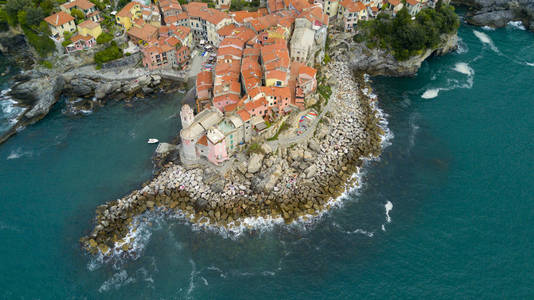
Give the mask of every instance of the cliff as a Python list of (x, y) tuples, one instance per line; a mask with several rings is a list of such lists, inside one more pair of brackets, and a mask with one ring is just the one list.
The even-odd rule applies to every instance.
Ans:
[(35, 65), (36, 61), (36, 56), (29, 44), (28, 44), (24, 35), (20, 33), (18, 34), (11, 31), (5, 32), (0, 32), (0, 52), (7, 58), (15, 64), (19, 66), (23, 69), (30, 69)]
[(457, 48), (458, 38), (456, 34), (442, 35), (440, 45), (432, 49), (428, 49), (419, 55), (413, 56), (407, 60), (403, 61), (399, 61), (393, 57), (393, 55), (387, 51), (379, 48), (371, 49), (366, 46), (365, 43), (354, 43), (350, 45), (348, 55), (341, 52), (337, 55), (346, 55), (345, 59), (348, 60), (352, 68), (359, 71), (362, 71), (374, 76), (380, 75), (400, 77), (401, 76), (412, 76), (416, 74), (424, 60), (433, 55), (443, 55), (455, 50)]
[(466, 21), (473, 25), (481, 26), (504, 27), (509, 21), (522, 21), (524, 26), (534, 32), (534, 0), (453, 0), (452, 2), (457, 5), (463, 5), (469, 7), (470, 9), (466, 16)]
[(154, 71), (132, 68), (125, 68), (121, 70), (95, 71), (92, 66), (64, 73), (53, 70), (35, 69), (14, 76), (9, 96), (17, 101), (19, 105), (26, 108), (18, 118), (16, 124), (8, 131), (0, 136), (0, 143), (4, 142), (20, 128), (34, 123), (45, 117), (62, 95), (66, 97), (67, 112), (76, 113), (80, 110), (90, 110), (96, 105), (104, 104), (107, 99), (119, 100), (136, 96), (140, 97), (164, 90), (178, 89), (176, 81), (185, 82), (185, 73), (170, 71)]

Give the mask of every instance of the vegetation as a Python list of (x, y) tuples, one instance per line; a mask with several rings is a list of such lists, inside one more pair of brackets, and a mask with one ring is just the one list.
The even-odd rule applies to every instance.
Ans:
[(319, 84), (317, 88), (317, 89), (319, 93), (325, 100), (329, 100), (330, 97), (332, 93), (331, 87), (329, 85)]
[(274, 136), (270, 138), (267, 139), (267, 141), (271, 141), (279, 139), (278, 138), (280, 133), (284, 131), (289, 129), (289, 125), (287, 123), (283, 122), (282, 123), (278, 129), (278, 130)]
[(99, 44), (106, 44), (112, 41), (113, 39), (113, 35), (109, 33), (105, 32), (103, 32), (97, 37), (96, 42)]
[(112, 41), (110, 46), (104, 49), (99, 51), (94, 54), (94, 60), (96, 64), (101, 66), (101, 64), (110, 61), (124, 57), (123, 56), (123, 51), (117, 45), (115, 41)]
[(34, 47), (34, 48), (41, 57), (45, 57), (49, 54), (55, 51), (56, 47), (54, 42), (49, 38), (48, 34), (41, 32), (36, 32), (32, 29), (26, 26), (22, 26), (23, 31), (27, 38), (30, 45)]
[(396, 59), (400, 61), (406, 60), (413, 56), (421, 53), (426, 49), (430, 49), (439, 45), (441, 35), (455, 32), (460, 25), (458, 17), (454, 11), (454, 7), (442, 4), (440, 0), (435, 9), (427, 8), (420, 11), (413, 21), (406, 8), (401, 9), (394, 18), (389, 15), (384, 13), (379, 14), (376, 19), (361, 22), (359, 26), (359, 33), (353, 38), (357, 42), (365, 42), (370, 49), (378, 47), (391, 51)]
[(251, 11), (255, 11), (259, 8), (260, 4), (260, 0), (253, 0), (249, 2), (242, 0), (233, 0), (231, 1), (230, 10), (233, 11), (237, 11), (244, 10)]
[(256, 143), (252, 143), (247, 150), (248, 155), (249, 154), (254, 153), (259, 153), (261, 152), (261, 148), (260, 144)]
[(76, 8), (72, 8), (71, 11), (71, 16), (75, 18), (76, 25), (77, 24), (82, 23), (85, 17), (84, 13), (80, 10)]
[(50, 69), (54, 68), (53, 67), (53, 64), (49, 61), (45, 60), (40, 63), (43, 67)]

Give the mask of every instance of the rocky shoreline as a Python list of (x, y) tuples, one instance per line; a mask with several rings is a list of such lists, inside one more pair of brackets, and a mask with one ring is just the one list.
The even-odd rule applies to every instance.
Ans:
[(466, 21), (470, 24), (478, 26), (489, 26), (497, 28), (506, 26), (510, 21), (521, 21), (524, 27), (530, 31), (534, 31), (534, 0), (453, 0), (452, 4), (467, 6), (470, 10), (466, 16)]
[(439, 46), (432, 49), (428, 49), (419, 55), (414, 56), (405, 61), (397, 61), (392, 54), (383, 49), (378, 48), (372, 49), (368, 48), (364, 43), (358, 43), (352, 42), (345, 47), (340, 43), (334, 46), (338, 49), (332, 54), (339, 59), (348, 60), (353, 68), (369, 74), (373, 76), (393, 76), (397, 77), (406, 76), (412, 76), (416, 74), (421, 66), (422, 62), (433, 55), (444, 55), (457, 49), (458, 45), (458, 39), (457, 32), (453, 34), (445, 35), (441, 35), (441, 42)]
[(103, 105), (110, 99), (115, 100), (127, 100), (134, 97), (140, 98), (149, 95), (161, 92), (170, 92), (186, 87), (188, 79), (184, 73), (171, 71), (159, 72), (152, 72), (137, 68), (131, 67), (107, 71), (95, 71), (93, 66), (88, 66), (78, 70), (61, 73), (57, 71), (39, 68), (23, 72), (13, 77), (13, 83), (7, 95), (17, 102), (21, 106), (25, 108), (17, 118), (15, 124), (6, 132), (0, 136), (0, 144), (5, 141), (23, 127), (34, 123), (45, 117), (56, 102), (63, 96), (66, 100), (67, 110), (72, 114), (90, 111), (95, 107)]
[(331, 107), (318, 123), (312, 136), (291, 145), (266, 144), (243, 160), (231, 163), (236, 167), (224, 171), (202, 166), (188, 170), (178, 164), (168, 162), (152, 180), (123, 198), (99, 206), (96, 211), (95, 226), (91, 233), (80, 239), (84, 249), (93, 254), (113, 255), (122, 253), (127, 255), (135, 252), (135, 233), (139, 225), (139, 216), (149, 211), (158, 211), (164, 214), (177, 214), (200, 227), (217, 228), (229, 231), (252, 227), (254, 220), (262, 219), (279, 220), (288, 223), (312, 218), (329, 209), (334, 201), (348, 189), (358, 184), (356, 175), (366, 158), (377, 157), (381, 152), (384, 130), (380, 127), (381, 117), (369, 84), (364, 78), (363, 72), (355, 75), (347, 62), (336, 61), (323, 68), (325, 77), (334, 88), (328, 104), (322, 108)]

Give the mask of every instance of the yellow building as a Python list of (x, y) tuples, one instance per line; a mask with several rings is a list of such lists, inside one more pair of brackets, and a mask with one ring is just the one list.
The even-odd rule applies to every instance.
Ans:
[(339, 1), (337, 0), (325, 0), (324, 3), (324, 7), (323, 12), (329, 16), (329, 18), (336, 17), (338, 10)]
[(64, 11), (59, 12), (45, 18), (44, 20), (47, 22), (49, 27), (51, 31), (51, 37), (57, 40), (63, 39), (64, 32), (68, 32), (72, 33), (76, 31), (76, 25), (73, 17)]
[(95, 38), (96, 39), (102, 32), (102, 30), (100, 24), (92, 21), (91, 20), (87, 20), (77, 25), (79, 34), (83, 36), (87, 36), (89, 35)]
[(134, 20), (142, 17), (142, 14), (140, 4), (137, 2), (130, 2), (116, 14), (116, 21), (117, 23), (122, 25), (126, 30), (129, 30), (133, 25)]

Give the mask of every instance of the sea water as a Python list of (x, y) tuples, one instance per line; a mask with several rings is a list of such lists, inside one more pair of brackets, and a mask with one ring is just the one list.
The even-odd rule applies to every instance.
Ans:
[(139, 232), (138, 259), (115, 259), (105, 263), (84, 253), (76, 241), (91, 230), (95, 207), (125, 194), (150, 178), (153, 166), (149, 160), (155, 146), (146, 144), (148, 137), (167, 141), (179, 131), (178, 111), (181, 95), (157, 96), (127, 104), (123, 102), (112, 103), (87, 116), (69, 117), (61, 113), (62, 103), (58, 104), (46, 118), (20, 132), (0, 147), (0, 292), (0, 298), (11, 299), (27, 298), (56, 299), (72, 298), (105, 299), (251, 299), (458, 298), (531, 298), (534, 294), (534, 189), (533, 165), (534, 91), (534, 34), (510, 26), (492, 31), (461, 25), (459, 50), (446, 56), (432, 58), (425, 62), (415, 78), (374, 78), (374, 86), (393, 137), (378, 160), (368, 162), (362, 171), (362, 187), (348, 192), (342, 204), (311, 224), (286, 226), (276, 225), (266, 230), (250, 231), (233, 238), (196, 229), (178, 219), (149, 214)]

